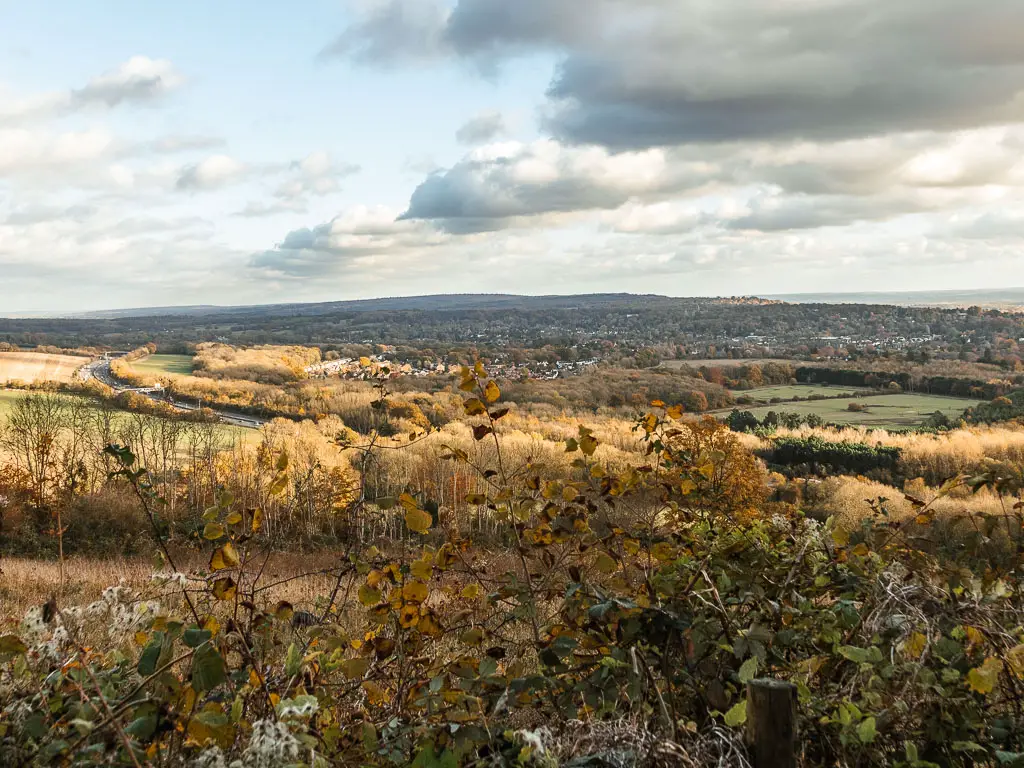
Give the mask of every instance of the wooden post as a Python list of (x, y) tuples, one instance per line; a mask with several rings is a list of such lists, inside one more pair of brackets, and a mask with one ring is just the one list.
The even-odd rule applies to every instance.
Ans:
[(755, 679), (747, 683), (747, 741), (753, 760), (753, 768), (796, 768), (796, 714), (797, 692), (796, 686), (790, 683), (769, 679)]

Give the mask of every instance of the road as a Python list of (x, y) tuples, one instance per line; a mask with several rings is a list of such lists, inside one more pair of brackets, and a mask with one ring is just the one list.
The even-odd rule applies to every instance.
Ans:
[[(94, 379), (106, 385), (117, 392), (134, 392), (157, 402), (170, 405), (181, 412), (200, 410), (199, 404), (182, 401), (172, 401), (162, 388), (144, 388), (130, 386), (117, 379), (113, 374), (110, 367), (110, 360), (100, 359), (84, 365), (78, 372), (80, 380), (87, 381)], [(224, 423), (240, 427), (256, 429), (268, 423), (269, 419), (219, 409), (209, 408)]]

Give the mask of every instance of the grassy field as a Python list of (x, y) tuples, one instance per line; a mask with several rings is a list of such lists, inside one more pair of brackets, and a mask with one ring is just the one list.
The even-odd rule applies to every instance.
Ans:
[[(920, 426), (934, 412), (939, 411), (950, 417), (956, 417), (969, 407), (977, 405), (979, 401), (948, 397), (914, 394), (888, 394), (870, 396), (853, 399), (839, 399), (802, 402), (779, 403), (774, 405), (750, 408), (738, 407), (748, 410), (761, 420), (769, 411), (797, 413), (806, 415), (817, 414), (827, 422), (888, 429), (910, 428)], [(865, 411), (855, 412), (846, 410), (850, 402), (857, 402), (865, 407)]]
[(193, 368), (193, 358), (187, 355), (161, 354), (154, 354), (130, 363), (131, 367), (140, 374), (147, 375), (191, 375)]
[(17, 380), (28, 383), (39, 381), (67, 382), (71, 380), (76, 369), (89, 361), (86, 357), (28, 352), (0, 352), (0, 383)]
[(826, 397), (835, 397), (848, 394), (852, 396), (853, 394), (868, 391), (850, 387), (815, 385), (778, 385), (745, 390), (734, 390), (733, 393), (736, 398), (750, 398), (758, 403), (769, 404), (774, 397), (784, 401), (792, 400), (798, 397), (805, 398), (815, 395)]

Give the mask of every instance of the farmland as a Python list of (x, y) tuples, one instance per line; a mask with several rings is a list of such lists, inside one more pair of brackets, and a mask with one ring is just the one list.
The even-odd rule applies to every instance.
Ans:
[(146, 374), (159, 376), (172, 375), (191, 375), (193, 368), (193, 358), (187, 355), (165, 354), (153, 354), (131, 362), (131, 367), (140, 374)]
[[(761, 420), (770, 411), (782, 411), (807, 415), (816, 414), (828, 422), (886, 429), (903, 429), (921, 426), (928, 416), (938, 411), (951, 418), (958, 416), (967, 408), (977, 405), (980, 401), (930, 395), (908, 394), (887, 394), (853, 398), (781, 403), (747, 409)], [(865, 407), (862, 412), (849, 411), (848, 406), (853, 401)]]
[(66, 382), (71, 381), (77, 368), (88, 362), (88, 358), (78, 356), (29, 352), (0, 352), (0, 383), (15, 381), (30, 383), (38, 381), (47, 381)]

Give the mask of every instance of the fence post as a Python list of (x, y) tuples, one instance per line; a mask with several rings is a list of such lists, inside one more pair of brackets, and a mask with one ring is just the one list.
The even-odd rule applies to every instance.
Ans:
[(753, 768), (796, 768), (796, 714), (797, 692), (796, 686), (787, 682), (763, 678), (749, 681), (747, 685), (747, 741), (753, 760)]

